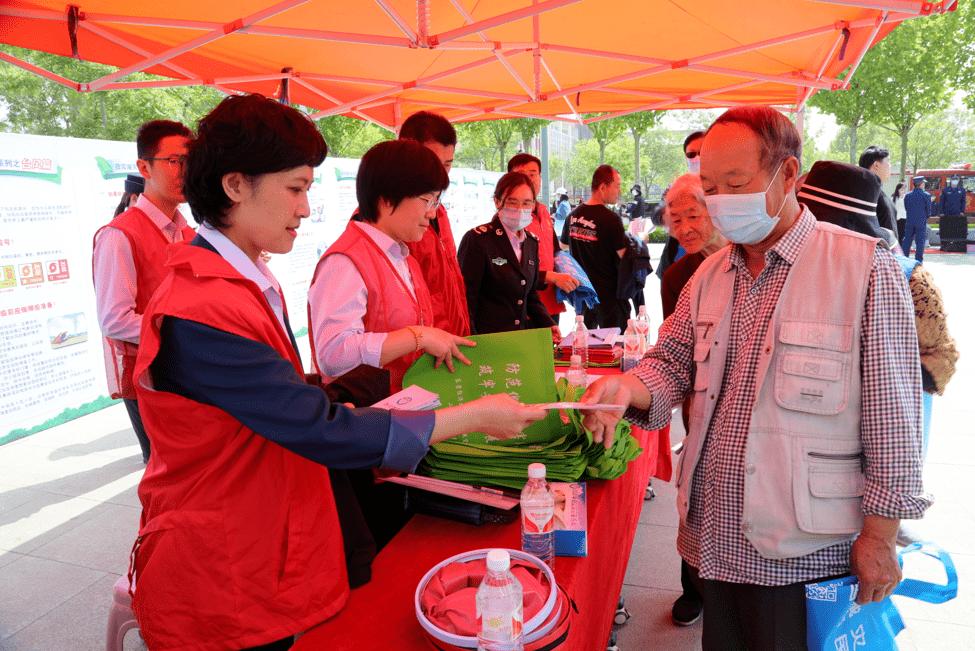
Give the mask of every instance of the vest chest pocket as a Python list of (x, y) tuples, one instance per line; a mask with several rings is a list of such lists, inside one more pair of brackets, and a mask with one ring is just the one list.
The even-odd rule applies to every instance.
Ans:
[(782, 408), (818, 415), (836, 415), (845, 410), (848, 403), (852, 370), (852, 327), (847, 325), (797, 322), (787, 322), (782, 325), (779, 335), (780, 345), (783, 349), (779, 354), (775, 370), (775, 400)]
[(709, 380), (710, 352), (715, 331), (715, 321), (707, 318), (698, 320), (696, 328), (693, 357), (695, 372), (693, 384), (693, 391), (704, 391), (708, 388)]

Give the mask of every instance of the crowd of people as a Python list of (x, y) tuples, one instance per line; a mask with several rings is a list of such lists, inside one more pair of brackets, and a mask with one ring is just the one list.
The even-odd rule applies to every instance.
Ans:
[[(432, 444), (473, 430), (508, 439), (547, 413), (501, 394), (430, 412), (381, 411), (368, 406), (401, 389), (406, 369), (425, 354), (445, 373), (470, 362), (471, 336), (543, 327), (559, 342), (560, 297), (589, 282), (599, 301), (582, 315), (588, 327), (626, 327), (650, 271), (646, 244), (628, 233), (616, 211), (623, 177), (606, 164), (593, 171), (590, 199), (573, 209), (562, 190), (551, 211), (539, 201), (541, 162), (529, 154), (516, 155), (495, 187), (493, 216), (455, 241), (442, 199), (458, 141), (452, 125), (436, 113), (420, 112), (404, 121), (398, 139), (377, 144), (361, 160), (356, 180), (357, 211), (316, 265), (306, 307), (315, 374), (306, 378), (281, 289), (264, 257), (289, 252), (309, 208), (307, 192), (329, 149), (312, 122), (291, 108), (258, 95), (228, 97), (199, 122), (196, 134), (177, 122), (155, 121), (142, 126), (137, 141), (139, 175), (113, 220), (94, 236), (93, 272), (111, 394), (124, 400), (148, 465), (138, 490), (143, 510), (130, 573), (134, 610), (148, 648), (287, 649), (299, 633), (339, 612), (353, 587), (370, 580), (369, 560), (409, 518), (392, 484), (374, 482), (376, 471), (413, 471)], [(900, 521), (920, 518), (932, 501), (920, 482), (933, 393), (942, 393), (959, 357), (945, 325), (941, 295), (924, 266), (903, 256), (893, 231), (899, 195), (885, 201), (880, 188), (890, 155), (868, 150), (860, 166), (818, 162), (800, 179), (800, 138), (788, 119), (768, 107), (733, 108), (683, 143), (688, 170), (666, 190), (661, 208), (671, 236), (659, 269), (664, 320), (656, 343), (635, 369), (591, 383), (582, 401), (617, 405), (617, 411), (584, 411), (586, 428), (608, 448), (620, 417), (648, 430), (665, 427), (680, 404), (687, 432), (677, 467), (682, 594), (673, 607), (674, 622), (688, 626), (703, 616), (703, 649), (805, 649), (804, 584), (853, 572), (860, 580), (859, 604), (884, 599), (901, 579), (895, 545), (908, 535)], [(564, 272), (561, 256), (570, 256), (587, 278)], [(188, 202), (199, 230), (190, 229), (178, 206)], [(643, 215), (642, 189), (634, 184), (630, 192)], [(903, 201), (911, 225), (910, 193)]]

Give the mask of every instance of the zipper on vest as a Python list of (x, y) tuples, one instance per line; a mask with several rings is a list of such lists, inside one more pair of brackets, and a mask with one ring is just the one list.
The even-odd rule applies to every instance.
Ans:
[(841, 461), (846, 460), (850, 461), (863, 459), (863, 452), (853, 453), (827, 453), (811, 451), (806, 454), (811, 457), (821, 459), (836, 460)]

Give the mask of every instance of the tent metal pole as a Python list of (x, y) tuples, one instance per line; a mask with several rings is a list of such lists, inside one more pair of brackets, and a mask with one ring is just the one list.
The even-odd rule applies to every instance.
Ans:
[(307, 2), (307, 0), (285, 0), (264, 10), (233, 22), (154, 56), (93, 81), (86, 86), (90, 90), (96, 90), (105, 85), (130, 74), (159, 64), (172, 58), (241, 29), (247, 25), (257, 22)]
[(469, 35), (487, 29), (543, 13), (582, 1), (583, 0), (545, 0), (545, 1), (531, 6), (509, 12), (490, 18), (475, 22), (463, 27), (441, 33), (430, 38), (431, 47)]
[(0, 52), (0, 60), (1, 60), (28, 71), (54, 82), (77, 91), (80, 89), (80, 84), (65, 78), (61, 76), (4, 52)]
[(951, 0), (939, 2), (922, 2), (915, 0), (812, 0), (815, 1), (830, 4), (893, 11), (905, 13), (919, 14), (943, 13), (950, 10), (950, 6), (954, 4), (955, 0)]
[[(148, 57), (153, 54), (147, 50), (131, 43), (115, 34), (111, 34), (98, 25), (86, 20), (79, 23), (81, 27), (103, 38), (119, 45), (141, 56)], [(166, 62), (161, 65), (163, 65), (174, 72), (191, 79), (200, 79), (201, 76), (171, 62)], [(216, 84), (209, 84), (209, 86), (228, 95), (236, 93), (232, 90)]]
[(882, 15), (876, 19), (876, 24), (868, 37), (865, 41), (864, 46), (852, 65), (849, 72), (838, 89), (849, 89), (852, 78), (873, 42), (882, 25), (886, 22), (889, 12), (885, 11)]
[[(293, 76), (293, 81), (297, 84), (309, 91), (323, 98), (336, 104), (341, 102), (332, 96), (297, 76)], [(384, 129), (391, 130), (390, 127), (359, 111), (352, 111), (355, 115)]]
[(410, 26), (402, 16), (391, 6), (387, 0), (376, 0), (377, 3), (390, 18), (415, 46), (418, 42), (418, 34)]
[[(558, 90), (561, 90), (561, 86), (555, 77), (543, 56), (539, 56), (540, 61), (547, 73)], [(570, 110), (574, 117), (574, 121), (581, 125), (584, 125), (582, 119), (567, 97), (563, 96), (562, 98)]]

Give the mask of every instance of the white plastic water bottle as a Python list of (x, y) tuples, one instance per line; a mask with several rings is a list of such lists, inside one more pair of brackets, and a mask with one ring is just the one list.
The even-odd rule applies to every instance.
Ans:
[(646, 352), (653, 346), (650, 340), (651, 334), (651, 325), (649, 316), (645, 305), (640, 305), (638, 315), (635, 321), (635, 329), (641, 338), (641, 354)]
[(589, 335), (588, 330), (584, 323), (582, 315), (577, 315), (575, 326), (573, 330), (572, 349), (572, 355), (578, 355), (581, 359), (583, 369), (588, 369), (588, 343)]
[(545, 479), (546, 467), (541, 463), (532, 463), (528, 468), (529, 479), (521, 493), (522, 550), (538, 557), (554, 570), (554, 497)]
[(476, 593), (476, 616), (479, 624), (478, 651), (523, 651), (523, 588), (510, 571), (510, 556), (505, 549), (492, 549), (487, 556), (487, 572)]
[(575, 393), (572, 399), (576, 400), (580, 397), (587, 387), (588, 382), (586, 369), (582, 368), (581, 358), (577, 355), (570, 356), (570, 365), (566, 373), (566, 379), (569, 385), (575, 387)]
[(642, 357), (642, 337), (637, 332), (634, 319), (629, 319), (627, 328), (623, 336), (623, 354), (621, 370), (625, 372), (636, 366)]

